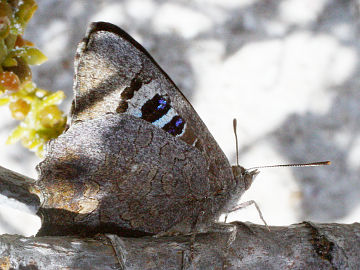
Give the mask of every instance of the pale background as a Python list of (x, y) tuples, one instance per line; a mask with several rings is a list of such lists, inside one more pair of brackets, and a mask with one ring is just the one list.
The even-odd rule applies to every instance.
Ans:
[[(50, 60), (39, 67), (33, 68), (34, 80), (39, 87), (51, 90), (64, 90), (68, 96), (62, 107), (68, 113), (72, 96), (73, 59), (77, 43), (83, 38), (88, 22), (101, 20), (114, 23), (126, 30), (149, 51), (189, 99), (231, 162), (235, 163), (235, 146), (232, 128), (232, 118), (237, 117), (240, 149), (240, 164), (246, 167), (281, 163), (332, 160), (332, 166), (315, 168), (264, 169), (241, 201), (253, 199), (258, 203), (267, 222), (271, 225), (287, 225), (307, 220), (318, 222), (336, 222), (351, 223), (359, 220), (360, 210), (360, 125), (359, 56), (360, 50), (359, 33), (359, 9), (355, 1), (307, 0), (245, 0), (181, 0), (172, 1), (152, 0), (102, 1), (38, 0), (39, 7), (29, 25), (25, 36), (46, 54)], [(19, 145), (4, 146), (5, 139), (16, 125), (6, 108), (1, 108), (0, 165), (32, 177), (36, 178), (35, 166), (40, 160)], [(8, 203), (0, 197), (0, 232), (16, 233), (28, 235), (35, 234), (40, 225), (38, 219), (28, 213), (7, 207)], [(254, 207), (231, 214), (231, 220), (251, 221), (261, 223)]]

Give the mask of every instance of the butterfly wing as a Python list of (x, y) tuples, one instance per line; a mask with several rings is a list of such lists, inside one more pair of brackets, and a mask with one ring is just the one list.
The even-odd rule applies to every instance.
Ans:
[[(69, 186), (75, 187), (80, 183), (82, 190), (87, 190), (83, 185), (99, 185), (95, 195), (97, 203), (92, 211), (93, 215), (100, 219), (100, 223), (126, 224), (126, 228), (152, 233), (157, 233), (172, 228), (179, 231), (190, 231), (195, 224), (214, 219), (229, 204), (231, 197), (245, 190), (243, 183), (234, 177), (231, 168), (226, 157), (192, 106), (168, 76), (143, 47), (121, 29), (109, 23), (100, 22), (91, 24), (85, 39), (79, 45), (75, 62), (74, 100), (72, 108), (72, 125), (68, 131), (51, 144), (49, 152), (44, 162), (40, 164), (41, 180), (44, 185), (57, 187), (69, 180)], [(80, 205), (89, 195), (84, 191), (83, 196), (77, 197), (69, 196), (67, 205), (77, 205), (78, 210), (85, 208)], [(74, 174), (64, 180), (58, 172), (70, 169)], [(88, 167), (97, 168), (95, 172), (84, 169), (83, 160), (95, 163)], [(47, 208), (55, 208), (54, 204), (48, 200)], [(56, 189), (51, 195), (56, 196)]]
[(221, 159), (227, 160), (204, 124), (191, 105), (168, 76), (159, 66), (145, 49), (125, 32), (112, 24), (100, 22), (92, 24), (85, 39), (79, 46), (75, 66), (74, 102), (72, 112), (72, 121), (96, 118), (101, 115), (113, 112), (130, 114), (143, 119), (203, 151), (204, 141), (214, 145), (216, 151), (222, 154)]
[[(99, 22), (91, 25), (88, 31), (87, 36), (79, 46), (75, 64), (74, 102), (72, 112), (72, 121), (96, 118), (106, 113), (126, 113), (145, 120), (199, 149), (209, 162), (209, 172), (214, 175), (216, 179), (221, 182), (232, 177), (230, 166), (226, 157), (192, 106), (169, 77), (142, 46), (125, 32), (116, 26), (109, 23)], [(217, 183), (220, 191), (224, 183)]]

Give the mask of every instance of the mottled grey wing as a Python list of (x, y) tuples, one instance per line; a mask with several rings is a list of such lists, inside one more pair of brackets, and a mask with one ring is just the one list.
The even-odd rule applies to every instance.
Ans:
[[(82, 216), (77, 216), (74, 220), (84, 224), (89, 217), (93, 224), (118, 224), (124, 228), (150, 233), (156, 233), (172, 229), (180, 231), (189, 231), (196, 225), (215, 218), (229, 203), (232, 196), (244, 191), (244, 183), (234, 178), (231, 168), (226, 157), (194, 109), (164, 71), (158, 65), (143, 47), (121, 29), (109, 23), (98, 22), (92, 24), (85, 39), (79, 44), (75, 65), (74, 100), (72, 110), (72, 125), (68, 131), (53, 142), (44, 162), (40, 164), (40, 188), (51, 190), (52, 196), (56, 196), (56, 189), (66, 182), (66, 186), (77, 187), (81, 194), (72, 198), (72, 192), (66, 200), (47, 200), (42, 209), (56, 208), (56, 204), (70, 212), (80, 212)], [(69, 176), (61, 177), (61, 171), (68, 171)], [(99, 216), (95, 222), (90, 216)]]
[[(57, 226), (66, 227), (87, 227), (87, 233), (104, 231), (102, 226), (111, 224), (112, 228), (111, 232), (120, 232), (126, 230), (131, 230), (147, 233), (158, 233), (185, 222), (188, 230), (195, 218), (204, 206), (210, 203), (203, 200), (210, 194), (210, 187), (207, 176), (206, 162), (197, 149), (188, 145), (147, 122), (127, 114), (109, 114), (97, 119), (76, 122), (63, 134), (49, 144), (46, 158), (39, 166), (41, 174), (41, 185), (46, 191), (46, 199), (42, 206), (42, 212), (47, 218), (43, 230), (50, 231), (54, 230), (61, 231)], [(59, 219), (56, 212), (52, 212), (55, 208), (64, 210), (68, 215)], [(71, 216), (71, 220), (67, 220), (66, 216)]]
[[(200, 118), (191, 105), (168, 76), (159, 66), (144, 48), (120, 28), (108, 23), (98, 22), (91, 25), (85, 39), (79, 46), (75, 64), (74, 103), (72, 113), (72, 121), (97, 118), (104, 114), (111, 112), (126, 113), (140, 118), (144, 117), (141, 111), (148, 101), (153, 99), (157, 95), (164, 98), (169, 103), (171, 108), (163, 118), (151, 122), (163, 129), (166, 121), (170, 121), (173, 114), (181, 117), (185, 123), (180, 134), (173, 134), (185, 142), (198, 148), (209, 162), (209, 172), (217, 177), (214, 184), (219, 181), (226, 182), (225, 178), (232, 178), (230, 166), (226, 157)], [(149, 115), (150, 121), (157, 117), (157, 115)], [(220, 191), (223, 184), (219, 182)]]

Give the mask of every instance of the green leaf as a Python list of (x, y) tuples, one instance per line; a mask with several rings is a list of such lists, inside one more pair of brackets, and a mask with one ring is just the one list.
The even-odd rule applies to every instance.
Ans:
[(37, 8), (37, 5), (35, 1), (33, 0), (22, 0), (19, 5), (18, 10), (15, 15), (17, 18), (21, 18), (24, 23), (24, 25), (23, 25), (25, 28), (26, 23), (30, 20)]
[(9, 103), (10, 99), (11, 98), (0, 98), (0, 106), (7, 105), (5, 104)]
[(19, 125), (18, 127), (14, 129), (10, 136), (7, 138), (6, 143), (7, 144), (13, 144), (20, 140), (25, 134), (27, 132), (25, 128), (24, 128)]
[(12, 57), (11, 56), (6, 58), (5, 59), (2, 64), (5, 67), (12, 67), (17, 65), (17, 61)]
[(36, 48), (32, 47), (23, 47), (19, 48), (16, 48), (11, 51), (10, 55), (14, 56), (18, 56), (22, 58), (27, 64), (32, 65), (37, 65), (41, 64), (47, 60), (47, 58), (41, 51)]
[(1, 64), (6, 57), (7, 57), (8, 51), (7, 47), (3, 39), (0, 39), (0, 62)]
[(36, 10), (37, 9), (37, 5), (35, 1), (33, 0), (22, 0), (19, 4), (17, 8), (17, 11), (11, 21), (11, 25), (10, 32), (15, 35), (23, 35), (26, 25)]
[(65, 97), (65, 95), (63, 91), (58, 91), (48, 96), (43, 99), (43, 104), (42, 102), (41, 107), (44, 107), (61, 103), (61, 102)]

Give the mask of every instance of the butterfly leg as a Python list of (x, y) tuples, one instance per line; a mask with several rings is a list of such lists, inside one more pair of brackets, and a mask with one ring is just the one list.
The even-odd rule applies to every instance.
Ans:
[(228, 256), (230, 251), (230, 249), (233, 243), (236, 239), (238, 230), (238, 226), (236, 224), (224, 223), (217, 222), (212, 224), (211, 225), (208, 229), (209, 234), (210, 233), (218, 233), (225, 234), (228, 236), (225, 245), (224, 243), (223, 260), (222, 269), (226, 269), (231, 268), (231, 264), (228, 260)]
[(182, 253), (182, 258), (181, 269), (197, 269), (196, 264), (196, 237), (198, 234), (210, 232), (207, 226), (203, 227), (203, 217), (206, 211), (199, 211), (198, 215), (196, 216), (192, 222), (184, 223), (187, 225), (181, 225), (164, 232), (160, 232), (152, 237), (159, 238), (163, 237), (180, 236), (185, 236), (190, 237), (186, 244), (187, 248), (184, 249)]
[(254, 205), (256, 208), (260, 218), (263, 222), (268, 230), (270, 231), (269, 227), (266, 222), (259, 207), (255, 201), (254, 200), (251, 200), (244, 202), (238, 205), (234, 208), (229, 211), (225, 216), (225, 224), (227, 220), (227, 218), (229, 213), (234, 212), (247, 207), (251, 205)]
[[(201, 243), (201, 234), (213, 233), (218, 234), (223, 234), (227, 236), (226, 242), (224, 244), (224, 250), (222, 255), (223, 257), (222, 269), (227, 269), (232, 265), (228, 260), (228, 256), (233, 242), (235, 241), (237, 234), (237, 224), (219, 223), (213, 223), (199, 232), (194, 231), (190, 234), (189, 247), (189, 251), (190, 255), (186, 256), (189, 253), (183, 253), (183, 262), (187, 262), (187, 266), (191, 267), (191, 269), (197, 269), (196, 246), (197, 246), (196, 239), (198, 237)], [(183, 269), (189, 269), (188, 267)]]
[(192, 224), (191, 229), (189, 246), (190, 252), (190, 257), (192, 265), (195, 266), (194, 264), (195, 258), (195, 254), (196, 236), (197, 234), (205, 232), (203, 230), (203, 229), (197, 227), (198, 224), (202, 224), (204, 213), (205, 215), (205, 211), (201, 210), (203, 211), (200, 211), (195, 220)]

